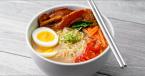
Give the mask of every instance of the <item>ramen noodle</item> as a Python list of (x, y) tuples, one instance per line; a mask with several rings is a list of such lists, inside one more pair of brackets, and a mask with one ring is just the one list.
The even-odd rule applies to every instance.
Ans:
[(77, 63), (86, 61), (93, 58), (97, 56), (101, 53), (106, 49), (108, 45), (96, 20), (91, 10), (89, 9), (83, 8), (85, 9), (78, 9), (74, 10), (67, 8), (58, 8), (56, 9), (55, 9), (50, 12), (46, 12), (42, 14), (38, 17), (38, 22), (39, 26), (33, 31), (32, 36), (32, 45), (33, 47), (39, 54), (48, 59), (55, 61), (67, 63)]

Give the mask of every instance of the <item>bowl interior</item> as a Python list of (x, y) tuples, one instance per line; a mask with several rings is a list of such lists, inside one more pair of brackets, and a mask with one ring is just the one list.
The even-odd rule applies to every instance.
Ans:
[[(65, 7), (71, 9), (75, 9), (86, 8), (90, 8), (88, 6), (78, 5), (58, 5), (60, 6), (55, 6), (44, 10), (37, 14), (36, 13), (36, 17), (35, 15), (33, 19), (32, 17), (32, 21), (30, 21), (30, 23), (28, 25), (26, 32), (26, 38), (28, 46), (30, 47), (33, 53), (34, 53), (42, 59), (43, 59), (49, 62), (61, 65), (78, 65), (88, 63), (97, 59), (104, 55), (109, 49), (109, 46), (99, 55), (94, 58), (91, 59), (87, 61), (78, 63), (64, 63), (55, 61), (48, 59), (46, 59), (46, 58), (39, 55), (35, 50), (35, 48), (34, 50), (31, 44), (32, 36), (31, 36), (33, 31), (38, 27), (38, 21), (37, 23), (38, 17), (38, 16), (46, 12), (48, 12), (48, 13), (52, 11), (53, 9), (58, 8)], [(114, 37), (114, 31), (111, 23), (108, 19), (108, 18), (103, 15), (104, 20), (107, 25), (107, 26), (109, 29), (109, 30)]]

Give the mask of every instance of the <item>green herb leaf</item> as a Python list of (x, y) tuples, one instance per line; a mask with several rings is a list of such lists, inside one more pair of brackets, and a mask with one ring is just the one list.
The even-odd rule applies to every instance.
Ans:
[(81, 29), (86, 27), (91, 26), (92, 22), (84, 21), (78, 21), (80, 22), (76, 22), (72, 24), (72, 28), (81, 30)]
[(83, 38), (83, 33), (82, 33), (77, 30), (73, 29), (73, 30), (66, 32), (65, 33), (65, 34), (60, 37), (60, 40), (64, 42), (65, 43), (71, 43), (71, 44), (75, 43), (79, 41)]

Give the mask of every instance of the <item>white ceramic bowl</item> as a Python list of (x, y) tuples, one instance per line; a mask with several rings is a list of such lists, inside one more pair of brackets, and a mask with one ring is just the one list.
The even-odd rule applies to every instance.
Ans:
[[(49, 7), (46, 10), (42, 11), (35, 16), (29, 24), (26, 32), (26, 37), (27, 43), (31, 50), (30, 51), (31, 54), (33, 59), (39, 67), (41, 69), (49, 76), (92, 76), (90, 75), (96, 72), (105, 64), (107, 60), (109, 55), (110, 55), (110, 50), (108, 46), (105, 50), (105, 51), (98, 56), (94, 58), (84, 62), (78, 63), (63, 63), (50, 60), (45, 58), (41, 56), (32, 48), (31, 43), (31, 39), (32, 39), (31, 37), (32, 33), (38, 26), (37, 19), (38, 21), (38, 16), (43, 13), (45, 12), (49, 12), (54, 9), (60, 7), (66, 7), (72, 9), (89, 8), (88, 6), (78, 5), (58, 5), (60, 6)], [(103, 16), (104, 19), (106, 24), (107, 24), (107, 26), (112, 34), (113, 35), (114, 35), (114, 31), (111, 23), (106, 16)]]

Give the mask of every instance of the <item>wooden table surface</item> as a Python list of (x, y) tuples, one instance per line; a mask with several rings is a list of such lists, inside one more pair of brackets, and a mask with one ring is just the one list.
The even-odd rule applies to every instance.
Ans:
[[(54, 5), (65, 4), (77, 4), (88, 5), (86, 1), (84, 0), (52, 0), (38, 1), (34, 1), (30, 0), (30, 1), (25, 0), (21, 1), (14, 1), (8, 0), (10, 1), (1, 1), (0, 4), (0, 76), (46, 76), (37, 66), (31, 58), (29, 54), (30, 49), (28, 47), (25, 40), (25, 33), (26, 27), (28, 23), (35, 14), (42, 10), (46, 8), (48, 8)], [(131, 1), (125, 0), (122, 1), (118, 0), (112, 1), (114, 0), (105, 0), (107, 1), (100, 0), (96, 0), (96, 3), (102, 12), (109, 18), (112, 23), (115, 30), (115, 39), (117, 43), (124, 58), (128, 65), (128, 67), (124, 69), (120, 69), (118, 64), (116, 60), (113, 55), (113, 54), (110, 56), (108, 61), (106, 65), (97, 73), (93, 76), (144, 76), (145, 74), (145, 2), (142, 0), (139, 1), (135, 0)]]

